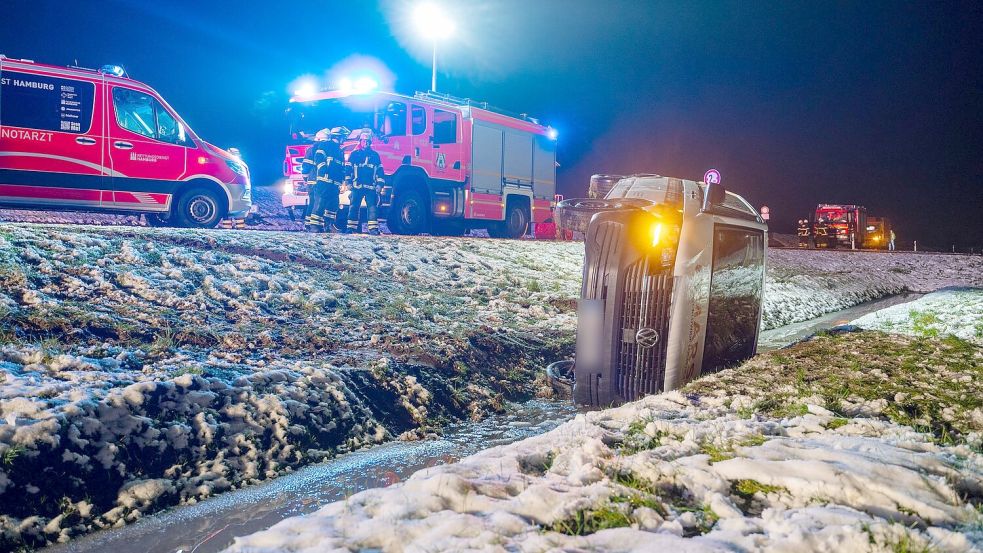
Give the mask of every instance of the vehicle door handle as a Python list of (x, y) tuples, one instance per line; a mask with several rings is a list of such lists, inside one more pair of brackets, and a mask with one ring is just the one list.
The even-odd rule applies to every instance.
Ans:
[(92, 138), (86, 137), (77, 137), (75, 140), (78, 144), (86, 146), (96, 145), (96, 140)]
[(118, 149), (124, 150), (128, 150), (133, 148), (133, 144), (128, 142), (122, 141), (118, 141), (114, 142), (114, 147)]

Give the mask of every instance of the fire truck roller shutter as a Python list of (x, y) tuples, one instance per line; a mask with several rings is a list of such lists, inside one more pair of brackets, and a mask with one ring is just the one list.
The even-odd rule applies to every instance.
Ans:
[(503, 128), (476, 120), (473, 125), (472, 148), (472, 190), (479, 193), (492, 194), (501, 194), (503, 182), (502, 149), (503, 151)]
[(556, 142), (545, 136), (536, 136), (534, 144), (533, 163), (534, 198), (541, 199), (553, 200), (556, 188)]

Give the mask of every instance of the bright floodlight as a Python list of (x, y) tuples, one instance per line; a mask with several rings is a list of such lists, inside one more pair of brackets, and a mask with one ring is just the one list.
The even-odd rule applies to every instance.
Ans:
[(312, 82), (304, 82), (296, 89), (294, 93), (296, 97), (303, 99), (307, 99), (311, 98), (316, 95), (317, 91), (316, 85)]
[(556, 140), (558, 137), (558, 132), (557, 130), (553, 128), (549, 128), (547, 131), (548, 137), (553, 140)]
[(417, 7), (414, 16), (414, 22), (419, 32), (428, 39), (434, 41), (449, 38), (453, 33), (455, 27), (453, 21), (448, 18), (445, 13), (434, 4), (426, 3)]
[(354, 90), (361, 93), (368, 92), (374, 90), (379, 86), (376, 80), (370, 77), (361, 77), (354, 81)]

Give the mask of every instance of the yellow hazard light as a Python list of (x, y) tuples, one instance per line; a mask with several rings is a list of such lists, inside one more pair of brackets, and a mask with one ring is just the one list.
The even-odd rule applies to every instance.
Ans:
[(440, 212), (447, 212), (448, 208), (446, 204), (440, 204), (438, 208)]
[(657, 222), (652, 225), (651, 232), (651, 237), (652, 239), (651, 244), (653, 247), (658, 246), (662, 237), (663, 233), (663, 227), (662, 223)]

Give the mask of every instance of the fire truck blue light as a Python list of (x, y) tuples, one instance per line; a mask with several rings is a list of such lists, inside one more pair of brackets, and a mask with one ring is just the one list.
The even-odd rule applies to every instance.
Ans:
[(547, 132), (549, 138), (555, 141), (558, 137), (558, 132), (557, 130), (553, 128), (549, 128)]

